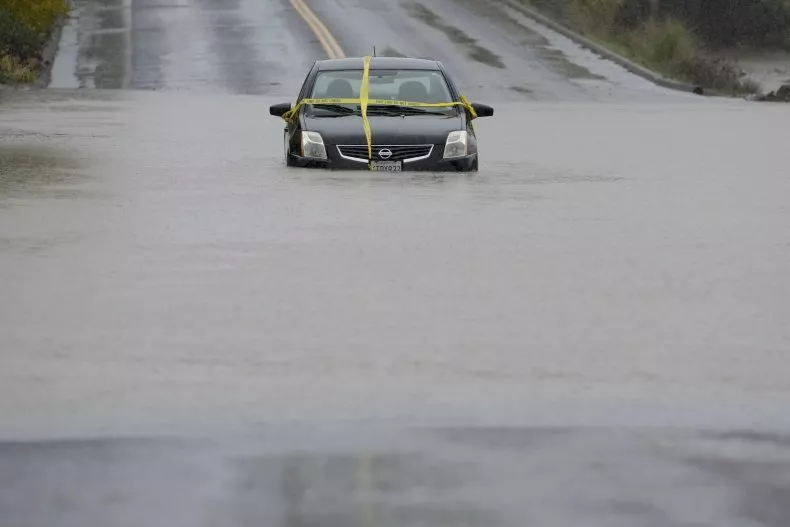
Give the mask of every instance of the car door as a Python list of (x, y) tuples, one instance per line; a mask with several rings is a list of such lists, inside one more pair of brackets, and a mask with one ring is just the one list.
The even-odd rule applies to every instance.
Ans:
[[(284, 131), (284, 145), (286, 156), (290, 153), (298, 152), (299, 146), (296, 142), (299, 138), (299, 132), (301, 128), (299, 116), (287, 122)], [(297, 98), (296, 104), (309, 95), (314, 79), (318, 64), (316, 60), (304, 80), (304, 81)]]

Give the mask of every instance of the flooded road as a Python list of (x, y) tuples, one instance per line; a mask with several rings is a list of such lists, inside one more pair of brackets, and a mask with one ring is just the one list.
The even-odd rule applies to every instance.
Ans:
[[(220, 420), (246, 425), (265, 419), (405, 418), (560, 423), (568, 419), (695, 424), (699, 421), (786, 424), (789, 290), (786, 194), (790, 189), (782, 152), (785, 109), (735, 102), (599, 105), (499, 104), (502, 117), (479, 122), (483, 159), (479, 175), (402, 175), (286, 170), (280, 157), (281, 123), (266, 115), (271, 98), (130, 92), (43, 92), (17, 95), (1, 107), (2, 169), (0, 204), (3, 359), (1, 408), (5, 433), (52, 433), (191, 429)], [(569, 415), (545, 414), (545, 397), (568, 406)], [(657, 408), (640, 416), (643, 403)]]
[(500, 105), (500, 118), (479, 124), (486, 159), (477, 175), (381, 175), (284, 170), (279, 149), (280, 124), (266, 117), (268, 99), (137, 92), (46, 92), (15, 95), (0, 107), (0, 331), (3, 337), (0, 377), (0, 517), (7, 526), (139, 525), (448, 526), (531, 525), (785, 527), (790, 499), (790, 381), (786, 366), (790, 288), (786, 168), (782, 153), (783, 110), (736, 103), (654, 105)]
[[(498, 105), (502, 117), (479, 123), (484, 160), (475, 176), (395, 176), (284, 170), (280, 149), (281, 124), (266, 115), (271, 98), (195, 95), (136, 92), (53, 92), (16, 94), (1, 107), (2, 167), (0, 213), (4, 396), (0, 398), (6, 431), (42, 433), (108, 427), (177, 426), (174, 414), (194, 419), (279, 417), (420, 416), (472, 419), (529, 414), (535, 396), (591, 400), (642, 396), (664, 404), (677, 398), (679, 420), (691, 404), (754, 397), (760, 403), (740, 417), (771, 423), (788, 415), (766, 401), (784, 401), (789, 380), (784, 365), (788, 334), (787, 178), (782, 151), (785, 109), (714, 100), (701, 104)], [(710, 416), (741, 411), (716, 403)]]
[(496, 116), (476, 123), (482, 151), (479, 174), (378, 174), (285, 169), (282, 158), (282, 122), (268, 115), (268, 105), (293, 99), (304, 72), (323, 48), (286, 1), (105, 2), (78, 1), (79, 13), (65, 32), (50, 91), (0, 93), (0, 523), (16, 526), (466, 526), (525, 525), (786, 527), (790, 513), (790, 371), (790, 249), (786, 136), (789, 108), (690, 96), (658, 90), (515, 16), (506, 18), (464, 0), (392, 3), (331, 0), (310, 3), (348, 55), (366, 52), (370, 35), (390, 54), (437, 53), (473, 99), (496, 106)]

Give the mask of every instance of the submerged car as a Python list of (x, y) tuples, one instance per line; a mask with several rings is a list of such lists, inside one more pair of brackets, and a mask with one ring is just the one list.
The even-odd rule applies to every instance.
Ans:
[[(289, 166), (386, 171), (418, 170), (439, 171), (472, 171), (478, 169), (478, 144), (472, 121), (475, 117), (492, 116), (494, 111), (490, 106), (468, 103), (460, 94), (440, 62), (426, 59), (383, 57), (364, 57), (317, 61), (308, 74), (294, 106), (289, 103), (278, 104), (270, 107), (270, 114), (286, 119), (284, 138), (285, 163)], [(366, 59), (369, 63), (367, 72), (368, 102), (364, 115), (369, 123), (370, 142), (365, 132), (361, 100)]]

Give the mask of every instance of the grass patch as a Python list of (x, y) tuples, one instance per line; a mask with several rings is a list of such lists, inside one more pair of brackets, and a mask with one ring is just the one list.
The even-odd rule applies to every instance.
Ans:
[(67, 0), (0, 0), (0, 83), (19, 84), (32, 83), (37, 79), (43, 62), (41, 54), (48, 42), (59, 19), (68, 12)]
[(675, 78), (706, 89), (732, 95), (750, 94), (759, 91), (759, 85), (755, 82), (743, 79), (744, 74), (731, 63), (722, 59), (715, 59), (705, 54), (697, 39), (682, 22), (669, 18), (661, 21), (650, 20), (639, 27), (620, 35), (619, 41), (629, 57), (647, 67), (665, 76)]
[(30, 30), (40, 34), (46, 34), (51, 31), (58, 18), (68, 12), (68, 5), (65, 0), (3, 0), (0, 4), (0, 10), (6, 13), (9, 17)]
[(32, 59), (27, 61), (23, 61), (11, 55), (0, 54), (0, 83), (9, 84), (24, 84), (34, 82), (38, 76), (38, 64), (36, 60)]

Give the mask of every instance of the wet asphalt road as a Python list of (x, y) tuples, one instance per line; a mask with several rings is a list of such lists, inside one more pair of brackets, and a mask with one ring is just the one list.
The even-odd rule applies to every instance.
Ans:
[(0, 451), (0, 504), (5, 525), (81, 527), (85, 525), (171, 527), (176, 526), (391, 527), (441, 526), (445, 527), (590, 525), (607, 527), (658, 526), (785, 527), (788, 516), (788, 437), (730, 434), (695, 435), (676, 431), (651, 432), (458, 428), (399, 430), (357, 428), (356, 435), (331, 430), (305, 437), (305, 430), (273, 431), (256, 438), (219, 443), (206, 440), (81, 441), (40, 444), (6, 444)]
[[(287, 0), (75, 0), (75, 16), (65, 30), (51, 86), (57, 88), (91, 87), (223, 93), (277, 95), (293, 100), (314, 60), (326, 57), (322, 45)], [(443, 61), (467, 97), (492, 101), (641, 101), (674, 100), (682, 96), (659, 88), (582, 49), (494, 0), (409, 0), (392, 2), (384, 0), (324, 0), (308, 3), (329, 30), (347, 56), (371, 55), (374, 45), (379, 55), (431, 57)]]
[(790, 324), (790, 214), (786, 143), (788, 108), (685, 96), (653, 88), (519, 18), (517, 24), (463, 0), (397, 4), (332, 0), (311, 4), (348, 54), (364, 53), (371, 34), (394, 54), (435, 53), (452, 69), (472, 98), (496, 105), (497, 117), (478, 122), (484, 152), (476, 175), (378, 175), (287, 170), (281, 165), (281, 124), (268, 115), (268, 104), (292, 99), (304, 72), (322, 48), (286, 1), (105, 2), (81, 2), (79, 15), (66, 30), (49, 92), (0, 92), (0, 526), (468, 526), (523, 525), (785, 527), (790, 520)]

